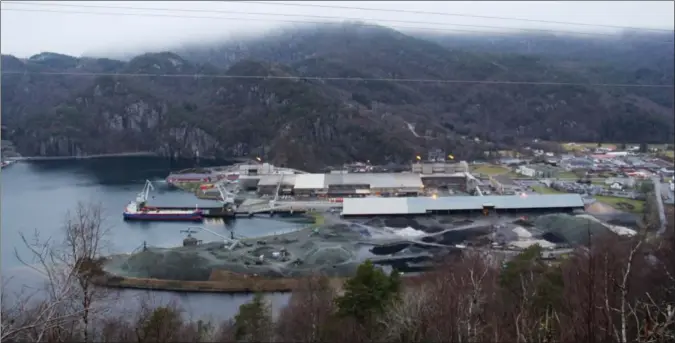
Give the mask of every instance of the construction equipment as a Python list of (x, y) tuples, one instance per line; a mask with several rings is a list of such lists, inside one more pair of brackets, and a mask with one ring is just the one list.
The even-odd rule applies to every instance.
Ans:
[(196, 231), (191, 230), (194, 229), (201, 230), (212, 234), (222, 239), (225, 245), (225, 249), (227, 250), (231, 250), (235, 248), (239, 243), (239, 240), (237, 240), (233, 238), (229, 238), (223, 235), (217, 233), (211, 230), (207, 229), (203, 227), (198, 227), (194, 226), (196, 227), (190, 227), (189, 226), (187, 230), (183, 230), (180, 232), (188, 232), (189, 235), (196, 232)]

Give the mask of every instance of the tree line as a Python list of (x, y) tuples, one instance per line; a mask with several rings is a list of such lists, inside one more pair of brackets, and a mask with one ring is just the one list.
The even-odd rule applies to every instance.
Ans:
[(301, 288), (293, 292), (287, 305), (275, 317), (263, 294), (256, 294), (252, 301), (241, 306), (237, 315), (230, 320), (218, 323), (191, 320), (182, 315), (182, 310), (174, 304), (154, 306), (145, 300), (135, 313), (116, 315), (107, 310), (118, 295), (114, 291), (94, 286), (92, 282), (99, 272), (106, 232), (99, 208), (81, 206), (66, 220), (64, 240), (57, 243), (24, 238), (34, 255), (46, 280), (45, 298), (38, 301), (20, 298), (2, 302), (2, 342), (372, 342), (660, 342), (675, 341), (675, 237), (672, 226), (664, 237), (645, 232), (629, 237), (607, 234), (590, 237), (588, 246), (579, 247), (562, 259), (549, 260), (540, 246), (533, 246), (507, 261), (488, 251), (470, 250), (441, 262), (432, 272), (406, 277), (395, 271), (388, 273), (368, 262), (361, 264), (355, 275), (340, 285), (321, 275), (306, 277)]

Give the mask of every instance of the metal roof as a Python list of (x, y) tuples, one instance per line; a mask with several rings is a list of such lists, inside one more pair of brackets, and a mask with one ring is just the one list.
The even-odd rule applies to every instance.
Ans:
[(372, 188), (422, 188), (423, 184), (419, 174), (409, 173), (347, 173), (345, 174), (302, 174), (296, 175), (295, 184), (295, 189), (325, 189), (332, 185), (368, 185)]
[(365, 198), (345, 198), (343, 204), (343, 215), (351, 215), (425, 214), (429, 211), (468, 210), (481, 210), (484, 205), (492, 206), (496, 209), (535, 209), (558, 208), (582, 208), (584, 204), (580, 195), (576, 194), (549, 194), (547, 195), (482, 196), (460, 197), (456, 196), (435, 198), (425, 197), (390, 198), (379, 198), (375, 197)]
[(278, 185), (279, 181), (281, 180), (283, 185), (291, 185), (291, 186), (295, 185), (296, 179), (296, 174), (274, 174), (272, 175), (266, 175), (260, 178), (258, 186), (274, 186)]
[[(409, 214), (409, 210), (406, 198), (345, 198), (343, 202), (343, 208), (342, 215), (384, 215)], [(371, 201), (374, 199), (378, 201)]]
[(348, 173), (344, 174), (327, 174), (325, 180), (326, 186), (335, 185), (368, 185), (372, 188), (395, 188), (399, 187), (408, 188), (422, 188), (423, 185), (419, 174), (407, 173)]
[(294, 189), (325, 189), (325, 178), (326, 174), (298, 174), (296, 177)]

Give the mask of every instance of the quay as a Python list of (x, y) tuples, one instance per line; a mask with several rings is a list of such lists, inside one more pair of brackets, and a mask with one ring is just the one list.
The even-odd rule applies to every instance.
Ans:
[(314, 211), (326, 211), (332, 208), (341, 208), (341, 204), (333, 202), (319, 200), (315, 201), (283, 201), (252, 199), (248, 199), (236, 207), (235, 214), (241, 216), (249, 216), (259, 214), (271, 214), (269, 215), (284, 214), (290, 215), (297, 214), (301, 214)]
[[(202, 217), (207, 218), (233, 218), (235, 214), (233, 208), (226, 206), (220, 207), (199, 207), (198, 209), (202, 211)], [(162, 206), (150, 206), (153, 208), (157, 209), (161, 211), (186, 211), (195, 210), (195, 207), (184, 207)]]
[(18, 161), (40, 161), (63, 160), (69, 160), (92, 159), (114, 157), (150, 157), (159, 156), (155, 153), (151, 152), (129, 152), (125, 153), (117, 153), (101, 154), (83, 155), (61, 156), (27, 156), (15, 157), (11, 160)]

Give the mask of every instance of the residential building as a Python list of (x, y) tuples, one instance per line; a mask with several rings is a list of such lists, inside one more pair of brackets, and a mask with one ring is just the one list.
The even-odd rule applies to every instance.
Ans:
[(622, 190), (624, 188), (623, 185), (617, 182), (615, 182), (610, 185), (610, 189), (617, 190)]
[(516, 172), (522, 175), (529, 177), (535, 177), (536, 173), (536, 171), (535, 169), (528, 166), (519, 166)]
[(593, 161), (583, 158), (575, 158), (567, 160), (563, 161), (563, 165), (566, 169), (570, 170), (575, 169), (589, 169), (593, 167), (594, 165)]
[(519, 174), (530, 177), (545, 178), (553, 178), (557, 177), (558, 173), (558, 168), (553, 167), (548, 165), (527, 165), (525, 166), (521, 166), (516, 170)]

